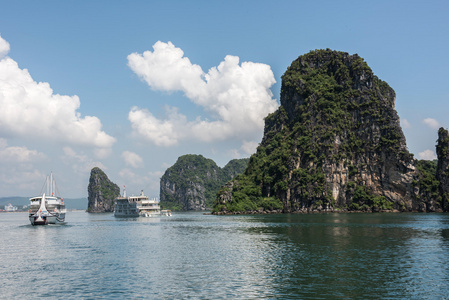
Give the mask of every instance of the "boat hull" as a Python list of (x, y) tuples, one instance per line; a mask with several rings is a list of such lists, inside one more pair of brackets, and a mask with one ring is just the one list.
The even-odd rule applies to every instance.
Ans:
[(139, 214), (137, 213), (114, 213), (114, 216), (118, 218), (134, 218), (139, 217)]
[(160, 217), (161, 215), (160, 211), (159, 213), (147, 212), (140, 212), (139, 216), (144, 217)]
[(29, 218), (31, 225), (40, 225), (57, 224), (61, 224), (65, 222), (65, 214), (63, 215), (55, 216), (49, 215), (51, 216), (41, 216), (33, 215), (29, 216)]

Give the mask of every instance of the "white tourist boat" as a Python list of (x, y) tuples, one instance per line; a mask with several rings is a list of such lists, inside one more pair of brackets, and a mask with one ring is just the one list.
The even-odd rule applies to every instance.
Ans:
[(114, 217), (150, 217), (167, 216), (171, 216), (171, 211), (167, 210), (161, 210), (159, 203), (156, 199), (149, 199), (149, 197), (144, 194), (142, 189), (140, 196), (134, 196), (126, 197), (126, 191), (125, 189), (123, 197), (117, 197), (114, 209)]
[(62, 198), (55, 195), (56, 190), (56, 185), (54, 180), (52, 174), (46, 179), (46, 187), (47, 193), (44, 193), (40, 196), (30, 198), (29, 219), (32, 225), (42, 225), (64, 223), (65, 221), (66, 210), (64, 202)]

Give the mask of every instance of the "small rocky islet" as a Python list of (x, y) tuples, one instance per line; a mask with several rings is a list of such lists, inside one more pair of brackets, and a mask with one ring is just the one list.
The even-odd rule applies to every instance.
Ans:
[[(266, 117), (263, 138), (255, 154), (248, 159), (230, 161), (224, 168), (220, 168), (211, 160), (198, 155), (184, 155), (162, 175), (160, 189), (161, 205), (174, 210), (203, 210), (211, 208), (214, 214), (261, 213), (348, 212), (408, 211), (431, 212), (449, 211), (449, 135), (447, 129), (439, 128), (436, 149), (438, 159), (433, 161), (418, 160), (407, 150), (406, 142), (395, 107), (396, 96), (394, 91), (388, 84), (377, 77), (361, 57), (343, 52), (327, 49), (312, 51), (297, 58), (282, 76), (280, 101), (281, 105), (277, 111)], [(98, 168), (93, 168), (89, 183), (89, 212), (107, 212), (113, 210), (113, 201), (120, 193), (120, 189)]]
[(94, 167), (91, 171), (89, 180), (88, 189), (88, 205), (87, 212), (94, 213), (114, 212), (114, 200), (120, 196), (120, 189), (118, 185), (109, 180), (108, 176), (98, 167)]

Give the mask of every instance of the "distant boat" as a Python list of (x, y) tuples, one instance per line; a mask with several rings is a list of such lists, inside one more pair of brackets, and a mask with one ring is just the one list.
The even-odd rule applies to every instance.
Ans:
[(161, 209), (159, 203), (156, 199), (149, 199), (149, 197), (144, 194), (142, 189), (140, 196), (134, 196), (126, 197), (126, 190), (123, 195), (125, 196), (116, 198), (116, 203), (114, 209), (114, 216), (117, 217), (148, 217), (157, 217), (162, 215), (165, 216), (171, 216), (171, 212), (167, 210), (163, 210), (161, 214)]
[(8, 212), (13, 212), (17, 211), (17, 206), (13, 206), (10, 202), (8, 205), (5, 205), (5, 211)]
[(30, 198), (29, 219), (32, 225), (39, 225), (56, 224), (65, 222), (65, 218), (66, 210), (64, 202), (62, 198), (58, 196), (55, 196), (56, 189), (56, 185), (52, 174), (49, 175), (46, 180), (46, 184), (47, 194), (43, 192), (41, 196), (39, 196)]

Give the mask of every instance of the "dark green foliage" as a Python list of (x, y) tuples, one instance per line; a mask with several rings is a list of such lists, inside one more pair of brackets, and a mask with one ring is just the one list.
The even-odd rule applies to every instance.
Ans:
[(353, 199), (349, 209), (353, 210), (372, 211), (390, 210), (393, 209), (393, 203), (389, 201), (383, 196), (376, 196), (371, 192), (364, 186), (359, 185), (355, 187), (354, 193), (352, 199)]
[[(248, 163), (249, 159), (235, 159), (230, 161), (224, 168), (220, 168), (213, 160), (205, 158), (201, 155), (188, 154), (179, 157), (177, 161), (172, 167), (168, 168), (161, 179), (161, 183), (168, 183), (175, 187), (175, 189), (179, 191), (196, 190), (196, 194), (203, 195), (206, 199), (206, 207), (211, 207), (216, 197), (218, 191), (225, 183), (244, 171)], [(188, 209), (183, 201), (178, 194), (170, 193), (161, 186), (161, 205), (172, 210), (184, 210)], [(196, 201), (194, 194), (188, 196), (182, 195), (186, 197), (192, 197), (192, 200)]]
[[(239, 182), (234, 187), (232, 194), (232, 202), (226, 203), (226, 207), (223, 206), (215, 202), (213, 212), (217, 212), (225, 209), (229, 212), (254, 211), (265, 210), (267, 211), (280, 210), (282, 209), (282, 203), (277, 199), (273, 197), (260, 197), (262, 196), (260, 188), (252, 182), (249, 178), (244, 175), (239, 175), (235, 178), (234, 182)], [(227, 187), (223, 187), (217, 194), (221, 194), (226, 191)]]
[(437, 165), (437, 160), (430, 161), (426, 160), (418, 160), (416, 166), (419, 172), (419, 181), (415, 182), (414, 184), (419, 186), (420, 192), (421, 195), (426, 197), (430, 199), (434, 199), (438, 200), (440, 198), (439, 193), (439, 182), (436, 177)]
[(228, 176), (229, 178), (233, 178), (238, 175), (243, 173), (247, 167), (249, 160), (249, 158), (246, 158), (242, 159), (234, 159), (230, 161), (226, 164), (222, 170), (222, 173), (223, 171), (225, 177)]

